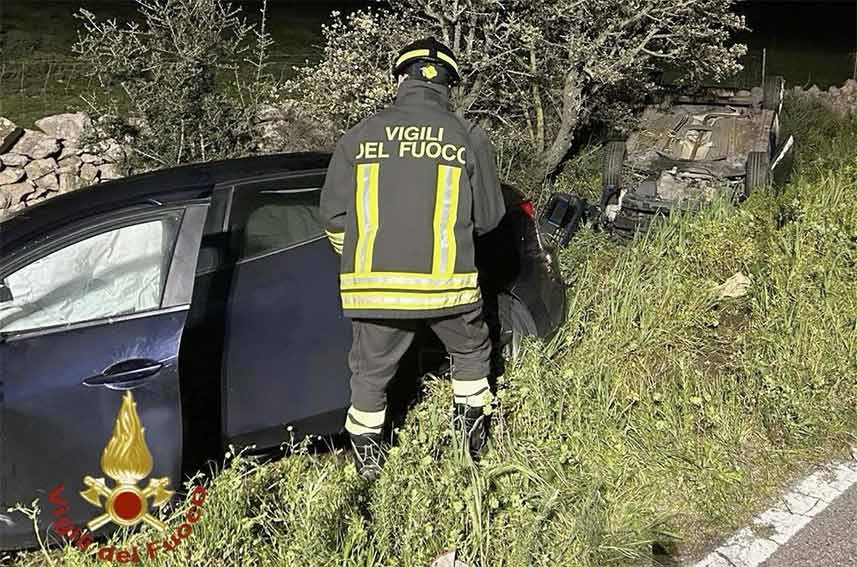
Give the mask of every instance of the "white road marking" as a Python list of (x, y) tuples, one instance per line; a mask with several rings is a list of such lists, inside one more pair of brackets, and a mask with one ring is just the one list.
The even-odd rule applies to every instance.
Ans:
[(857, 462), (851, 461), (832, 464), (814, 473), (795, 485), (789, 493), (781, 497), (778, 504), (754, 518), (751, 526), (740, 530), (702, 560), (694, 564), (693, 567), (755, 567), (764, 562), (844, 492), (857, 483)]

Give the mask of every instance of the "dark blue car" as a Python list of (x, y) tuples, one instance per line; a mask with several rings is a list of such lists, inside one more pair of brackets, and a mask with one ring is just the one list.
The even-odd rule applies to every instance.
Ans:
[[(191, 165), (122, 179), (65, 194), (8, 217), (0, 223), (0, 550), (33, 546), (32, 522), (7, 507), (40, 499), (42, 530), (49, 529), (56, 503), (48, 494), (62, 485), (67, 518), (80, 527), (102, 512), (100, 496), (80, 496), (100, 478), (117, 475), (101, 457), (112, 435), (143, 428), (151, 459), (139, 475), (169, 479), (171, 491), (180, 488), (182, 475), (201, 458), (221, 455), (226, 445), (276, 447), (291, 435), (338, 433), (349, 402), (347, 355), (351, 339), (350, 323), (342, 316), (338, 291), (338, 256), (332, 251), (320, 223), (318, 205), (329, 156), (325, 154), (291, 154)], [(530, 203), (506, 187), (508, 214), (501, 226), (478, 243), (481, 284), (498, 349), (516, 350), (521, 336), (552, 334), (565, 316), (565, 290), (550, 253), (543, 248)], [(426, 372), (439, 349), (431, 336), (415, 344), (415, 372)], [(129, 503), (116, 496), (110, 505), (121, 512)], [(123, 398), (133, 398), (133, 412), (123, 405)]]

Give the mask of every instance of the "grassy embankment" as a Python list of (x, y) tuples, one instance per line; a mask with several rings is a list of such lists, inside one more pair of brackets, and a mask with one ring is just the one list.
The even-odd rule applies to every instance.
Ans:
[[(469, 566), (564, 565), (594, 567), (646, 564), (654, 544), (687, 550), (741, 525), (805, 465), (837, 455), (853, 443), (857, 420), (857, 120), (838, 120), (815, 105), (789, 101), (786, 124), (799, 137), (795, 176), (786, 188), (757, 193), (738, 210), (725, 203), (694, 217), (674, 219), (631, 247), (619, 247), (602, 234), (581, 233), (561, 258), (570, 284), (568, 321), (551, 344), (530, 343), (523, 358), (502, 379), (496, 408), (493, 451), (475, 468), (458, 456), (449, 440), (449, 385), (433, 382), (409, 416), (382, 478), (371, 488), (361, 484), (344, 455), (317, 455), (305, 450), (266, 466), (239, 457), (211, 483), (203, 520), (179, 549), (148, 565), (378, 565), (427, 566), (442, 550), (457, 546)], [(753, 278), (747, 297), (719, 301), (711, 289), (738, 271)], [(596, 182), (599, 155), (591, 153), (575, 161), (565, 182)], [(101, 563), (71, 551), (52, 553), (56, 565), (93, 566)], [(39, 553), (27, 555), (24, 565), (46, 561)], [(148, 528), (134, 540), (153, 537)]]

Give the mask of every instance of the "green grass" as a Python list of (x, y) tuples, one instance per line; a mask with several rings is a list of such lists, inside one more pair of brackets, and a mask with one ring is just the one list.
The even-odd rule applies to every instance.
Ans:
[[(836, 119), (820, 106), (788, 100), (786, 123), (797, 135), (798, 150), (792, 182), (780, 190), (759, 191), (737, 210), (723, 202), (699, 215), (672, 219), (629, 247), (618, 246), (602, 234), (582, 231), (560, 258), (570, 286), (568, 319), (559, 335), (548, 344), (529, 342), (523, 358), (502, 377), (495, 407), (492, 450), (479, 466), (468, 463), (450, 438), (450, 385), (432, 382), (408, 416), (381, 479), (371, 487), (359, 481), (344, 453), (320, 454), (298, 447), (291, 457), (264, 465), (241, 456), (211, 481), (203, 519), (181, 548), (146, 565), (266, 565), (426, 566), (445, 549), (459, 548), (460, 557), (473, 567), (561, 565), (591, 567), (643, 565), (650, 561), (653, 543), (673, 552), (692, 552), (701, 545), (742, 525), (806, 465), (836, 456), (853, 443), (857, 424), (857, 227), (857, 121)], [(711, 289), (739, 271), (753, 279), (748, 297), (719, 301)], [(562, 182), (575, 186), (593, 175), (598, 156), (583, 154)], [(103, 564), (70, 549), (50, 552), (56, 565), (91, 566)], [(46, 563), (41, 553), (23, 556), (21, 566)], [(147, 528), (130, 538), (143, 541), (154, 534)]]

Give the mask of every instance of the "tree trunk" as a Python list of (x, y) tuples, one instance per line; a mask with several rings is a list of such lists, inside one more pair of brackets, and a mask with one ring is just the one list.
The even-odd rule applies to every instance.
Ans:
[(578, 73), (571, 71), (566, 77), (562, 94), (562, 100), (561, 121), (550, 145), (542, 154), (542, 161), (545, 180), (555, 177), (560, 171), (563, 164), (572, 145), (584, 103), (583, 91)]
[(458, 114), (462, 116), (476, 103), (480, 95), (483, 81), (481, 76), (477, 76), (471, 85), (469, 89), (465, 92), (463, 88), (456, 89), (460, 98), (461, 104), (459, 105)]

